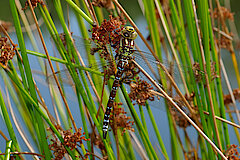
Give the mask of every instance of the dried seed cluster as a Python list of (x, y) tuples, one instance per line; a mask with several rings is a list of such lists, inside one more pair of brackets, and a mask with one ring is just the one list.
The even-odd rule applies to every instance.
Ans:
[(154, 96), (151, 91), (153, 88), (150, 86), (152, 85), (146, 82), (147, 81), (141, 80), (138, 76), (135, 83), (130, 84), (131, 89), (130, 90), (129, 96), (131, 99), (132, 100), (136, 100), (137, 104), (141, 105), (145, 105), (146, 100), (154, 101), (152, 100), (154, 100)]
[(63, 140), (64, 138), (64, 144), (70, 148), (72, 149), (77, 148), (77, 143), (80, 142), (78, 143), (82, 144), (82, 140), (88, 141), (83, 135), (86, 133), (81, 133), (82, 129), (83, 128), (79, 128), (74, 134), (70, 131), (72, 130), (69, 130), (63, 131), (63, 136), (64, 134)]
[[(173, 117), (173, 118), (178, 126), (182, 128), (186, 128), (191, 125), (187, 119), (174, 108), (171, 108), (170, 111)], [(188, 114), (189, 118), (190, 117), (192, 116)]]
[[(67, 153), (67, 152), (64, 146), (66, 146), (70, 148), (71, 150), (76, 149), (79, 144), (82, 144), (82, 140), (89, 141), (83, 135), (85, 134), (81, 132), (82, 130), (82, 128), (80, 128), (74, 133), (72, 133), (71, 129), (63, 131), (62, 131), (64, 143), (64, 145), (60, 142), (54, 133), (52, 133), (53, 138), (49, 140), (53, 143), (49, 145), (49, 148), (52, 150), (56, 160), (59, 160), (63, 158), (65, 153)], [(88, 152), (85, 156), (84, 154), (84, 158), (82, 157), (84, 160), (89, 154)], [(57, 126), (58, 130), (61, 130), (60, 127)]]
[[(217, 44), (222, 48), (229, 50), (231, 50), (230, 45), (231, 47), (231, 40), (228, 38), (222, 35), (220, 35), (220, 39), (216, 39)], [(233, 37), (233, 33), (229, 33), (229, 36)]]
[(113, 62), (111, 55), (110, 55), (108, 50), (107, 45), (109, 45), (115, 49), (117, 53), (120, 45), (119, 44), (121, 38), (121, 34), (120, 33), (123, 28), (123, 25), (125, 25), (125, 22), (118, 17), (113, 18), (112, 16), (109, 16), (109, 20), (104, 20), (100, 26), (96, 26), (92, 28), (92, 38), (89, 40), (92, 40), (96, 45), (96, 47), (92, 48), (91, 49), (91, 54), (95, 54), (97, 52), (99, 53), (100, 57), (105, 59), (109, 64), (105, 72), (105, 75), (107, 75), (107, 81), (109, 77), (115, 74), (116, 68), (114, 63)]
[(106, 152), (106, 149), (104, 144), (100, 136), (95, 134), (94, 132), (92, 133), (90, 133), (90, 135), (91, 143), (92, 143), (100, 149), (101, 151)]
[[(39, 2), (40, 5), (45, 5), (43, 1), (44, 0), (31, 0), (31, 4), (32, 4), (34, 10), (37, 6)], [(26, 1), (25, 4), (24, 8), (22, 8), (22, 10), (26, 10), (27, 9), (29, 5), (28, 1)]]
[[(216, 39), (217, 44), (222, 48), (228, 49), (229, 51), (233, 50), (231, 48), (231, 40), (226, 37), (222, 35), (218, 38), (220, 39)], [(233, 21), (234, 19), (234, 13), (231, 13), (228, 9), (224, 7), (220, 7), (220, 9), (222, 13), (224, 21), (226, 21), (228, 19)], [(219, 19), (221, 15), (220, 14), (219, 10), (216, 7), (213, 13), (213, 17), (216, 19)], [(233, 37), (233, 33), (229, 33), (229, 36)]]
[[(181, 128), (186, 128), (191, 125), (187, 119), (174, 107), (172, 105), (170, 108), (170, 111), (176, 124), (177, 125)], [(189, 112), (185, 106), (184, 108), (184, 104), (182, 100), (179, 96), (175, 97), (174, 96), (174, 101), (187, 115), (189, 117), (194, 120), (193, 115), (194, 114), (198, 114), (198, 110), (197, 107), (192, 107), (192, 109), (193, 113), (193, 114)], [(193, 106), (193, 99), (195, 95), (194, 93), (191, 93), (189, 98), (188, 96), (187, 100), (191, 103), (192, 103), (192, 106)]]
[[(5, 30), (7, 31), (11, 30), (9, 29), (14, 25), (10, 22), (0, 20), (0, 23)], [(3, 32), (1, 28), (0, 27), (0, 32)]]
[[(65, 47), (66, 48), (67, 48), (66, 35), (65, 33), (60, 33), (59, 36), (62, 42)], [(69, 33), (72, 35), (73, 33), (74, 32)], [(73, 41), (75, 41), (74, 38)]]
[(111, 0), (93, 0), (92, 3), (94, 6), (105, 8), (108, 10), (110, 10), (114, 9), (114, 6)]
[(11, 60), (15, 54), (16, 49), (16, 45), (13, 45), (13, 46), (6, 40), (9, 40), (5, 37), (1, 37), (0, 40), (0, 50), (1, 54), (0, 58), (0, 62), (3, 67), (6, 67), (9, 60)]
[[(200, 65), (198, 62), (194, 62), (193, 66), (192, 68), (194, 73), (195, 79), (197, 83), (201, 82), (203, 79), (204, 71), (201, 70)], [(211, 69), (211, 80), (213, 80), (219, 76), (217, 75), (215, 66), (216, 64), (215, 62), (211, 62), (210, 71)]]
[(233, 144), (231, 145), (230, 146), (225, 152), (225, 154), (228, 159), (229, 160), (239, 160), (240, 158), (240, 153), (239, 153), (237, 148), (240, 148), (240, 147), (236, 146), (238, 145)]
[[(224, 104), (227, 105), (231, 104), (232, 103), (232, 99), (230, 94), (226, 95), (224, 95)], [(240, 101), (240, 89), (236, 88), (238, 89), (234, 89), (233, 92), (234, 98), (239, 101)]]
[(110, 15), (108, 20), (105, 19), (100, 26), (96, 26), (92, 28), (92, 40), (96, 43), (102, 46), (106, 45), (111, 43), (112, 46), (116, 48), (119, 44), (120, 38), (121, 38), (121, 34), (120, 33), (123, 28), (123, 26), (126, 24), (118, 17), (114, 17), (114, 18)]
[[(220, 7), (220, 9), (223, 15), (224, 21), (228, 19), (234, 21), (234, 13), (230, 12), (227, 8), (223, 7)], [(213, 13), (213, 17), (216, 19), (217, 19), (221, 16), (220, 15), (218, 8), (215, 8)]]
[[(134, 125), (134, 121), (128, 121), (132, 118), (128, 116), (127, 117), (127, 112), (124, 111), (124, 108), (118, 106), (122, 105), (122, 103), (118, 103), (114, 102), (113, 107), (113, 114), (110, 115), (110, 124), (112, 129), (123, 128), (123, 130), (122, 134), (126, 132), (126, 130), (129, 130), (134, 131), (134, 128), (131, 127)], [(118, 128), (113, 128), (116, 126)]]
[(105, 85), (107, 85), (107, 83), (110, 78), (110, 76), (115, 75), (116, 71), (116, 68), (114, 64), (111, 65), (110, 63), (109, 66), (108, 64), (104, 70), (104, 75), (106, 75), (105, 79), (106, 77), (105, 81)]
[(201, 65), (197, 62), (196, 61), (193, 65), (193, 70), (196, 82), (198, 83), (202, 81), (202, 76), (200, 66)]
[(53, 152), (55, 158), (53, 159), (57, 160), (61, 160), (64, 156), (65, 153), (67, 153), (66, 149), (64, 147), (61, 143), (61, 142), (55, 139), (56, 140), (51, 139), (52, 144), (50, 145), (49, 146), (49, 147)]

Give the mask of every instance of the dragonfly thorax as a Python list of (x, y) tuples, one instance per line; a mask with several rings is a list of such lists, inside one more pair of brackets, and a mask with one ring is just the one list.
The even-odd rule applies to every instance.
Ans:
[[(136, 33), (135, 31), (131, 32), (133, 31), (129, 31), (129, 28), (128, 30), (124, 29), (123, 31), (124, 31), (122, 38), (120, 42), (120, 57), (121, 57), (125, 59), (130, 59), (133, 53), (135, 44), (134, 45), (134, 41), (135, 37), (133, 40), (133, 36), (135, 36), (134, 32), (135, 33)], [(127, 35), (129, 36), (124, 36), (124, 32)], [(126, 57), (128, 58), (125, 58)]]

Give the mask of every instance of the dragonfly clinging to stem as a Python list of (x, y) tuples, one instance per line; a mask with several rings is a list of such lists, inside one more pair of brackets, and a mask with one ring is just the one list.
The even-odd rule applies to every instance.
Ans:
[[(135, 46), (134, 42), (135, 38), (136, 40), (137, 34), (133, 27), (127, 26), (119, 31), (118, 33), (116, 29), (111, 32), (106, 29), (104, 29), (104, 31), (106, 30), (106, 35), (103, 36), (101, 31), (97, 32), (99, 35), (95, 32), (92, 33), (94, 33), (93, 35), (97, 34), (96, 35), (94, 39), (94, 35), (92, 38), (93, 42), (97, 41), (97, 47), (90, 49), (94, 52), (99, 52), (101, 57), (104, 56), (104, 59), (110, 62), (111, 64), (111, 60), (116, 61), (117, 66), (117, 70), (115, 73), (115, 69), (109, 67), (110, 71), (112, 71), (111, 74), (107, 74), (108, 76), (115, 75), (115, 77), (110, 94), (107, 105), (106, 111), (104, 115), (103, 126), (102, 131), (103, 129), (103, 136), (104, 140), (106, 138), (109, 125), (110, 114), (113, 107), (113, 105), (118, 88), (121, 81), (126, 77), (122, 76), (129, 70), (127, 66), (135, 59), (135, 56), (133, 56), (133, 52), (135, 55), (135, 53), (140, 52), (140, 54), (145, 52), (135, 50)], [(101, 45), (104, 41), (109, 42), (110, 46), (114, 48), (116, 52), (115, 60), (111, 59), (113, 57), (109, 58), (106, 58), (108, 54), (109, 55), (110, 55), (105, 46), (105, 44)], [(160, 63), (156, 61), (152, 61), (151, 66), (156, 66)], [(144, 56), (149, 56), (146, 52), (145, 53)], [(89, 68), (94, 68), (94, 65), (91, 67)], [(149, 59), (150, 57), (146, 59), (150, 60)], [(114, 35), (116, 36), (112, 36), (112, 34)], [(115, 63), (114, 61), (113, 66)], [(103, 52), (100, 51), (103, 50)], [(160, 82), (160, 80), (157, 81)], [(117, 46), (119, 47), (114, 47)]]
[(107, 105), (106, 111), (104, 115), (103, 128), (103, 136), (104, 140), (106, 138), (109, 125), (109, 121), (111, 110), (113, 106), (114, 101), (119, 84), (120, 78), (122, 77), (124, 69), (128, 63), (128, 59), (129, 61), (132, 57), (133, 52), (134, 48), (134, 39), (136, 39), (137, 35), (137, 34), (133, 27), (127, 26), (122, 30), (121, 35), (122, 37), (120, 41), (120, 48), (116, 58), (118, 60), (117, 65), (117, 70), (110, 94), (109, 99)]

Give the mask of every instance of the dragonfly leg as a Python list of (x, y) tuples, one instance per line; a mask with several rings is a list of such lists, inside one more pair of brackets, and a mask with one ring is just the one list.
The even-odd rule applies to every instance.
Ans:
[(121, 83), (130, 84), (133, 78), (131, 77), (126, 76), (128, 77), (123, 77), (120, 81), (120, 82), (118, 83), (123, 84)]

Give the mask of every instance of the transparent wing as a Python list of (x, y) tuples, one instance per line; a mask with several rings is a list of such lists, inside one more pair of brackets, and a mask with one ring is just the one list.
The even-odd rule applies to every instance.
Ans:
[[(107, 49), (108, 50), (111, 58), (106, 60), (107, 59), (103, 60), (101, 58), (101, 53), (100, 56), (94, 56), (90, 54), (90, 50), (94, 48), (98, 48), (98, 47), (93, 41), (87, 40), (84, 39), (77, 36), (73, 36), (74, 42), (77, 50), (78, 50), (86, 65), (85, 67), (79, 67), (81, 66), (75, 67), (81, 70), (89, 71), (90, 73), (97, 74), (103, 77), (103, 71), (109, 69), (109, 64), (115, 64), (115, 59), (114, 61), (115, 54), (113, 50), (109, 45)], [(151, 77), (155, 77), (154, 78), (161, 86), (161, 79), (164, 78), (159, 76), (159, 62), (155, 60), (155, 59), (150, 53), (142, 51), (134, 50), (133, 59), (149, 73)], [(138, 73), (138, 77), (140, 77), (141, 81), (137, 80), (132, 77), (135, 77), (130, 75), (133, 73), (129, 73), (130, 77), (127, 72), (122, 78), (122, 82), (130, 83), (128, 79), (133, 82), (132, 85), (137, 84), (149, 89), (150, 90), (156, 91), (158, 89), (152, 85), (147, 84), (151, 84), (148, 80), (142, 73)], [(174, 64), (175, 63), (166, 63), (171, 61), (170, 60), (163, 60), (163, 64), (169, 72), (175, 79), (175, 83), (181, 84), (182, 82), (179, 76), (179, 71)], [(71, 77), (67, 70), (67, 69), (55, 73), (59, 76), (63, 78), (63, 82), (67, 82), (69, 84), (74, 85), (73, 81), (72, 83)], [(186, 73), (192, 68), (184, 68), (184, 66), (179, 70)], [(132, 67), (133, 68), (129, 67), (128, 71), (133, 71), (134, 69), (136, 74), (138, 72), (136, 68)], [(129, 93), (133, 91), (132, 87), (128, 87)], [(53, 76), (49, 76), (49, 80), (53, 78)], [(151, 106), (157, 106), (158, 102), (157, 102), (153, 102), (157, 104)], [(149, 96), (144, 94), (140, 96)], [(113, 74), (116, 71), (112, 71)], [(100, 50), (96, 50), (96, 52), (98, 51)], [(114, 70), (112, 69), (110, 68), (110, 70)], [(157, 97), (155, 100), (156, 101)]]
[[(95, 52), (95, 53), (99, 51), (97, 44), (90, 40), (87, 40), (82, 38), (78, 36), (72, 36), (75, 44), (76, 48), (80, 54), (80, 55), (83, 59), (83, 60), (87, 67), (92, 67), (90, 68), (97, 70), (95, 69), (99, 67), (100, 71), (108, 64), (99, 57), (103, 57), (100, 52), (100, 56), (92, 56), (93, 52)], [(156, 71), (154, 71), (157, 67), (159, 63), (152, 55), (151, 53), (143, 51), (135, 50), (133, 56), (136, 62), (138, 62), (144, 68), (149, 68), (151, 72), (156, 75)], [(169, 73), (173, 72), (173, 76), (175, 74), (176, 76), (179, 75), (179, 70), (175, 62), (170, 60), (165, 58), (166, 59), (163, 59), (161, 63), (171, 72)], [(114, 62), (115, 54), (114, 49), (112, 49), (110, 45), (109, 45), (107, 49), (106, 49), (109, 55), (110, 53), (110, 59), (106, 59), (111, 63)], [(193, 69), (182, 65), (180, 67), (180, 71), (186, 73), (188, 73), (189, 69)], [(158, 77), (159, 80), (161, 78), (159, 77)], [(154, 77), (157, 78), (156, 76)]]

